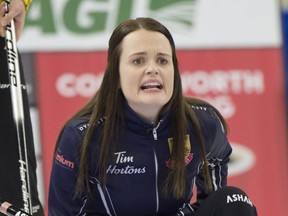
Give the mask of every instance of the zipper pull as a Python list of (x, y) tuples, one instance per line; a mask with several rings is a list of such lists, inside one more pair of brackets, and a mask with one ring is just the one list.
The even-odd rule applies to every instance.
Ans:
[(157, 140), (158, 136), (157, 138), (157, 128), (153, 128), (152, 132), (153, 134), (154, 140)]
[(158, 139), (157, 130), (159, 127), (162, 121), (163, 120), (160, 120), (157, 126), (153, 128), (152, 132), (153, 134), (154, 140), (157, 140)]

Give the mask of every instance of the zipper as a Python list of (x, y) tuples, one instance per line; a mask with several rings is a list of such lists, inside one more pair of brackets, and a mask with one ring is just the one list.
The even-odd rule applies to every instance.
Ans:
[(159, 209), (159, 200), (158, 185), (158, 166), (157, 157), (155, 151), (154, 152), (155, 168), (156, 175), (155, 176), (155, 182), (156, 198), (156, 213), (158, 213)]
[[(156, 197), (156, 213), (158, 213), (159, 209), (159, 200), (158, 183), (158, 166), (157, 157), (155, 149), (154, 150), (155, 172), (155, 185), (156, 195), (155, 193)], [(158, 129), (162, 121), (163, 120), (160, 120), (156, 127), (155, 126), (152, 130), (153, 137), (156, 142), (158, 139), (157, 129)]]

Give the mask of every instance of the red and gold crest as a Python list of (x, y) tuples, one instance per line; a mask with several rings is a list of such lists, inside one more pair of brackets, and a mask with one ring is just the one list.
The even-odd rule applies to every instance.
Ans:
[[(193, 154), (191, 152), (191, 146), (190, 139), (189, 135), (186, 135), (184, 142), (185, 142), (185, 162), (186, 166), (190, 163), (193, 158)], [(166, 162), (166, 166), (173, 170), (174, 166), (174, 159), (172, 153), (173, 143), (173, 138), (168, 138), (168, 143), (170, 151), (170, 155), (171, 155), (170, 159), (167, 161)]]

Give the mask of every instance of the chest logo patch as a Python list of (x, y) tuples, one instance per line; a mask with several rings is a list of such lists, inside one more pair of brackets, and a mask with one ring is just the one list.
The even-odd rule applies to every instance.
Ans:
[[(190, 163), (193, 158), (193, 153), (191, 153), (191, 146), (190, 139), (189, 135), (186, 135), (184, 142), (185, 142), (185, 153), (184, 151), (185, 157), (185, 162), (186, 166)], [(175, 162), (174, 158), (172, 154), (173, 142), (173, 138), (168, 138), (168, 143), (170, 151), (170, 155), (171, 155), (170, 159), (167, 161), (166, 162), (166, 166), (171, 169), (173, 169), (174, 168)]]

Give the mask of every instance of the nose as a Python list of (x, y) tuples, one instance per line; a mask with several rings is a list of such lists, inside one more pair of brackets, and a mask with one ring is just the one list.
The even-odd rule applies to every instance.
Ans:
[(146, 68), (145, 73), (145, 74), (150, 75), (157, 75), (159, 72), (158, 68), (154, 65), (150, 65), (150, 66)]

